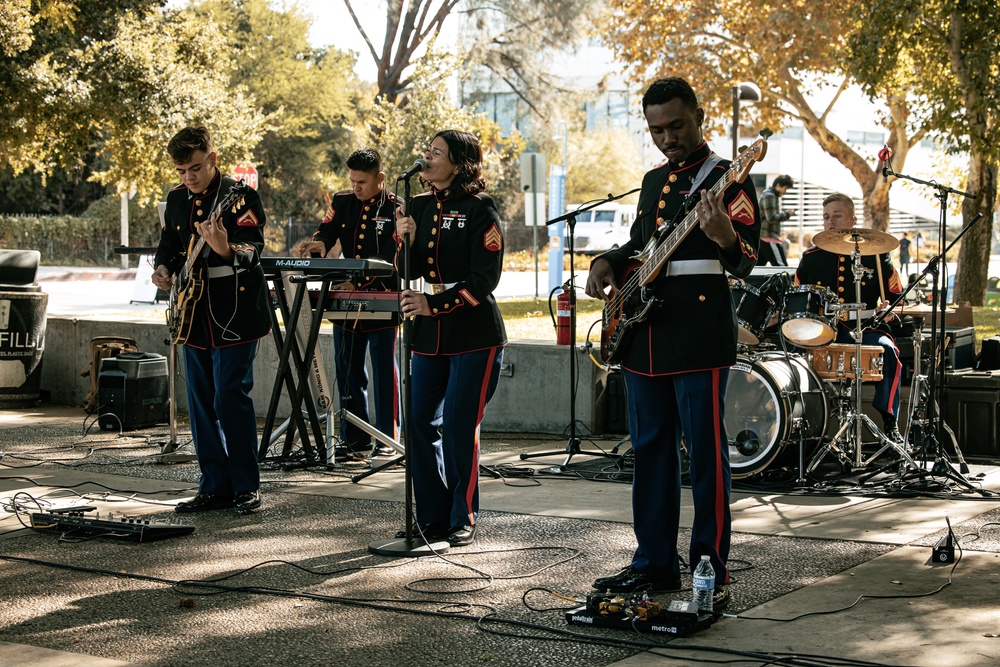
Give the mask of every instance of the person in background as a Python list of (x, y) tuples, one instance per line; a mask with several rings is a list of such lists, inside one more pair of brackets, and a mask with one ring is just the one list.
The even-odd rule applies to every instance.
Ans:
[(909, 276), (910, 252), (910, 247), (911, 243), (907, 232), (903, 232), (901, 237), (899, 240), (899, 255), (900, 271), (903, 276)]
[[(862, 279), (860, 300), (866, 309), (860, 313), (846, 312), (847, 319), (838, 322), (836, 343), (855, 344), (853, 334), (857, 316), (864, 320), (873, 316), (877, 309), (902, 292), (899, 274), (893, 266), (890, 253), (861, 256), (862, 263), (872, 274)], [(884, 434), (897, 444), (903, 442), (897, 423), (899, 413), (901, 365), (898, 351), (890, 334), (884, 329), (867, 329), (863, 331), (862, 345), (878, 345), (883, 348), (883, 378), (876, 383), (873, 405), (881, 415)], [(795, 285), (817, 285), (829, 288), (837, 294), (839, 303), (856, 302), (853, 260), (850, 255), (839, 255), (814, 246), (803, 253), (795, 275)], [(853, 200), (845, 194), (833, 193), (823, 201), (824, 230), (851, 229), (857, 222)]]
[[(351, 188), (334, 194), (324, 218), (310, 241), (300, 246), (297, 253), (304, 258), (311, 255), (326, 256), (330, 253), (356, 259), (377, 259), (392, 263), (396, 250), (394, 235), (394, 212), (398, 202), (393, 194), (385, 188), (381, 157), (373, 148), (355, 150), (346, 160)], [(399, 441), (400, 411), (398, 368), (395, 355), (398, 315), (386, 320), (357, 319), (345, 312), (342, 317), (333, 319), (334, 352), (340, 407), (369, 423), (368, 377), (365, 352), (371, 355), (375, 409), (375, 429)], [(334, 457), (336, 461), (363, 459), (369, 454), (390, 455), (395, 452), (389, 446), (376, 444), (373, 451), (371, 436), (344, 418), (341, 422), (341, 444), (335, 448)], [(397, 277), (387, 278), (365, 278), (333, 285), (333, 290), (360, 291), (398, 291)]]
[(680, 559), (677, 546), (681, 503), (681, 438), (690, 457), (691, 486), (695, 509), (687, 564), (692, 568), (707, 554), (716, 573), (714, 607), (720, 611), (728, 602), (729, 571), (727, 565), (731, 536), (729, 447), (723, 416), (729, 369), (737, 360), (737, 322), (726, 272), (744, 279), (756, 264), (760, 229), (756, 193), (750, 179), (732, 185), (717, 199), (709, 191), (727, 172), (730, 163), (714, 153), (703, 138), (704, 113), (691, 86), (680, 77), (655, 80), (641, 98), (650, 138), (668, 161), (645, 174), (629, 242), (594, 259), (590, 269), (585, 293), (608, 301), (607, 286), (616, 290), (624, 284), (631, 258), (645, 247), (658, 227), (684, 216), (685, 205), (692, 196), (698, 223), (678, 246), (659, 275), (647, 286), (662, 303), (633, 327), (635, 332), (624, 344), (621, 363), (627, 390), (630, 436), (635, 457), (632, 502), (636, 547), (630, 563), (617, 574), (594, 580), (594, 589), (615, 593), (680, 591), (681, 587)]
[(447, 130), (437, 133), (425, 152), (421, 180), (431, 185), (430, 191), (413, 197), (408, 211), (397, 209), (396, 229), (400, 244), (396, 267), (402, 272), (408, 240), (409, 262), (414, 274), (403, 279), (423, 279), (425, 291), (402, 290), (401, 313), (412, 320), (412, 406), (408, 417), (412, 441), (409, 448), (418, 530), (427, 541), (446, 539), (453, 547), (471, 544), (477, 535), (479, 507), (479, 426), (497, 385), (506, 338), (505, 327), (493, 293), (499, 282), (503, 261), (503, 235), (496, 204), (485, 192), (486, 182), (482, 175), (482, 150), (478, 139), (467, 131)]
[(781, 175), (774, 179), (771, 186), (763, 190), (760, 195), (759, 204), (761, 219), (761, 241), (759, 250), (758, 265), (765, 265), (770, 262), (773, 266), (787, 266), (787, 244), (781, 240), (781, 223), (795, 215), (795, 209), (781, 210), (780, 205), (780, 199), (795, 183), (789, 175)]
[(186, 262), (189, 242), (200, 237), (206, 241), (194, 268), (204, 277), (204, 293), (194, 301), (190, 314), (190, 332), (182, 349), (192, 434), (201, 473), (198, 493), (193, 499), (176, 504), (175, 511), (183, 513), (232, 508), (239, 514), (253, 513), (261, 506), (256, 413), (250, 393), (254, 383), (253, 366), (259, 340), (270, 332), (270, 299), (259, 257), (264, 244), (265, 214), (256, 191), (249, 188), (237, 204), (225, 208), (215, 220), (211, 213), (223, 200), (237, 181), (221, 174), (209, 131), (203, 127), (185, 127), (170, 140), (166, 148), (182, 182), (168, 194), (163, 226), (154, 261), (153, 285), (170, 291), (173, 277)]

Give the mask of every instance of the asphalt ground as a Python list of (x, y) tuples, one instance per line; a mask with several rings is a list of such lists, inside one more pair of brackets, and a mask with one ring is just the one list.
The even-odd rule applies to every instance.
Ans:
[[(772, 478), (764, 489), (745, 485), (735, 494), (730, 615), (686, 639), (567, 624), (564, 611), (591, 592), (590, 582), (627, 564), (633, 548), (627, 468), (622, 460), (576, 455), (564, 471), (552, 468), (563, 456), (520, 462), (518, 453), (558, 449), (566, 443), (533, 434), (484, 434), (482, 463), (505, 477), (484, 476), (478, 540), (471, 546), (421, 558), (375, 556), (367, 547), (392, 536), (405, 523), (404, 476), (399, 466), (352, 484), (350, 477), (369, 468), (367, 463), (297, 469), (268, 463), (263, 473), (264, 510), (246, 517), (225, 510), (176, 516), (171, 505), (193, 495), (199, 473), (192, 462), (156, 462), (169, 433), (162, 427), (121, 434), (100, 432), (80, 408), (40, 406), (0, 412), (0, 597), (0, 665), (352, 665), (404, 661), (411, 664), (692, 665), (711, 660), (740, 665), (791, 664), (994, 665), (999, 663), (1000, 506), (990, 492), (949, 488), (948, 478), (929, 476), (912, 482), (892, 471), (863, 488), (848, 480), (797, 487)], [(141, 544), (110, 538), (83, 539), (20, 527), (37, 503), (41, 507), (93, 504), (101, 513), (194, 525), (190, 535)], [(930, 563), (931, 548), (945, 533), (946, 515), (961, 546), (958, 565)], [(975, 464), (965, 478), (972, 489), (1000, 489), (996, 466)], [(615, 440), (585, 441), (585, 451), (610, 450)], [(662, 604), (690, 596), (682, 593), (658, 596)], [(179, 457), (190, 450), (181, 424)], [(683, 554), (691, 533), (685, 528), (679, 537)], [(682, 526), (691, 524), (691, 507), (684, 507)]]

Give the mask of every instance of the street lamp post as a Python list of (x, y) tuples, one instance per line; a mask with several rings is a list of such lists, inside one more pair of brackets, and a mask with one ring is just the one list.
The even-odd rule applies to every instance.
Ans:
[(756, 84), (749, 82), (743, 82), (733, 86), (732, 91), (733, 118), (732, 129), (732, 156), (734, 160), (738, 154), (739, 117), (741, 101), (745, 101), (751, 103), (761, 101), (761, 93), (759, 88)]

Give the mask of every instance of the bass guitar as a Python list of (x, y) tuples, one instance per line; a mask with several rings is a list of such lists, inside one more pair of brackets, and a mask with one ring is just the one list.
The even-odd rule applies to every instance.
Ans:
[[(635, 326), (644, 321), (657, 301), (647, 286), (660, 272), (664, 265), (680, 244), (699, 223), (694, 205), (701, 197), (694, 191), (687, 198), (684, 208), (686, 214), (682, 221), (671, 228), (667, 222), (655, 230), (643, 251), (636, 256), (623, 277), (625, 281), (619, 289), (612, 289), (602, 315), (601, 352), (604, 363), (611, 364), (619, 361)], [(729, 169), (709, 190), (710, 195), (720, 200), (731, 185), (744, 181), (754, 163), (761, 160), (766, 155), (767, 136), (763, 136), (742, 152), (732, 163)]]
[[(199, 234), (194, 234), (190, 239), (185, 261), (180, 270), (173, 275), (169, 301), (166, 316), (171, 342), (175, 344), (185, 344), (190, 335), (195, 306), (204, 293), (205, 285), (204, 264), (200, 257), (206, 240)], [(207, 221), (214, 224), (221, 216), (223, 211), (231, 208), (234, 215), (245, 203), (245, 196), (248, 186), (241, 180), (232, 186), (226, 196), (211, 212)]]

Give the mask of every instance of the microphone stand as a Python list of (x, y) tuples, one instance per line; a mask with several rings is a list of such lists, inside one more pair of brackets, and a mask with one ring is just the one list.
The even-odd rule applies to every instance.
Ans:
[(569, 231), (570, 278), (562, 287), (569, 290), (570, 309), (570, 413), (569, 436), (565, 450), (560, 450), (520, 454), (520, 460), (565, 454), (565, 459), (560, 465), (543, 470), (548, 473), (557, 474), (564, 473), (573, 456), (579, 454), (608, 457), (614, 459), (620, 456), (614, 453), (585, 451), (580, 448), (581, 442), (576, 433), (576, 328), (577, 316), (575, 282), (575, 262), (574, 230), (577, 214), (590, 210), (604, 204), (612, 202), (639, 191), (639, 187), (619, 195), (609, 194), (605, 199), (586, 205), (547, 221), (546, 227), (566, 220)]
[[(407, 557), (416, 557), (444, 553), (449, 550), (450, 544), (446, 541), (426, 542), (420, 533), (414, 534), (412, 465), (410, 465), (412, 446), (412, 424), (410, 419), (412, 404), (411, 363), (412, 353), (412, 318), (403, 318), (403, 358), (401, 366), (402, 396), (402, 411), (401, 415), (404, 451), (405, 537), (377, 541), (370, 543), (368, 549), (370, 553), (377, 555)], [(402, 289), (411, 290), (411, 240), (407, 234), (403, 239), (402, 278)], [(404, 184), (403, 210), (405, 215), (410, 215), (410, 173), (400, 177)]]
[[(922, 272), (893, 303), (893, 307), (917, 284), (928, 274), (933, 274), (931, 324), (929, 381), (927, 407), (927, 423), (931, 426), (928, 437), (933, 441), (935, 452), (934, 470), (953, 478), (957, 476), (959, 481), (972, 490), (976, 490), (969, 482), (951, 469), (942, 452), (946, 426), (940, 413), (945, 374), (944, 352), (947, 339), (945, 324), (945, 317), (947, 302), (947, 285), (940, 287), (940, 265), (946, 265), (947, 252), (981, 219), (982, 214), (977, 214), (952, 242), (945, 247), (947, 206), (949, 194), (975, 199), (977, 195), (911, 176), (895, 172), (891, 165), (891, 156), (887, 156), (882, 171), (884, 177), (893, 176), (936, 189), (935, 197), (939, 202), (938, 239), (942, 252), (930, 259)], [(968, 468), (956, 439), (953, 439), (954, 447), (963, 473), (968, 473)], [(876, 323), (884, 320), (887, 312), (878, 317)]]

